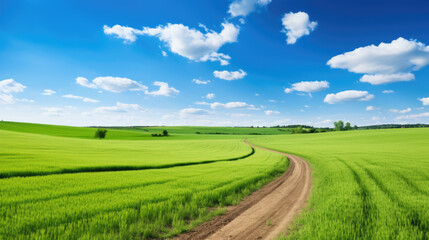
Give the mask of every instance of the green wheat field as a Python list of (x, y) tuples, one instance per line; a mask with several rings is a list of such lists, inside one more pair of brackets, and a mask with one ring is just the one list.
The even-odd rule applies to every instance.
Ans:
[[(0, 122), (0, 239), (132, 239), (171, 238), (196, 226), (226, 211), (226, 206), (238, 204), (242, 199), (282, 174), (289, 168), (288, 160), (282, 155), (252, 148), (244, 142), (245, 138), (255, 145), (301, 156), (310, 162), (314, 180), (308, 206), (295, 221), (288, 236), (278, 236), (283, 239), (429, 239), (429, 128), (349, 131), (308, 134), (290, 134), (289, 129), (265, 128), (165, 127), (108, 128), (107, 137), (101, 140), (94, 138), (95, 128), (86, 128), (7, 122)], [(164, 130), (168, 130), (170, 137), (151, 137)]]

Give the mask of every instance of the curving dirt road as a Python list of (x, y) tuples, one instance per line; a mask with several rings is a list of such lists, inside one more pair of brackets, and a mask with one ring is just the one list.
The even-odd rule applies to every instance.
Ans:
[(207, 239), (211, 240), (242, 239), (272, 239), (278, 236), (281, 232), (285, 232), (287, 227), (306, 204), (306, 200), (310, 194), (312, 181), (311, 172), (309, 165), (304, 159), (297, 156), (276, 151), (252, 145), (246, 140), (244, 141), (252, 147), (274, 152), (287, 156), (290, 161), (289, 169), (281, 176), (246, 198), (239, 204), (230, 208), (225, 214), (217, 217), (195, 228), (189, 232), (178, 236), (179, 240), (185, 240)]

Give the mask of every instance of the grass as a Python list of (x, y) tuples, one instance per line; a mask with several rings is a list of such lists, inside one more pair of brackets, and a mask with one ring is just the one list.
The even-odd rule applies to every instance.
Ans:
[[(253, 144), (302, 156), (310, 162), (314, 175), (313, 188), (308, 207), (295, 222), (289, 235), (280, 239), (429, 239), (429, 129), (403, 129), (336, 132), (313, 134), (250, 135), (254, 129), (230, 128), (177, 127), (130, 129), (109, 129), (112, 138), (105, 140), (92, 139), (95, 129), (4, 122), (0, 122), (0, 195), (0, 239), (101, 239), (168, 238), (187, 230), (224, 211), (224, 206), (236, 203), (286, 170), (288, 161), (280, 155), (260, 150), (254, 151), (242, 141), (246, 137)], [(173, 136), (164, 138), (151, 138), (150, 134), (166, 128)], [(228, 134), (191, 134), (199, 130), (207, 133), (218, 130)], [(276, 129), (260, 129), (260, 133), (267, 134), (271, 131), (283, 132)], [(269, 218), (265, 224), (272, 225)]]
[(247, 127), (207, 127), (185, 126), (167, 126), (165, 127), (125, 127), (113, 128), (115, 129), (128, 130), (137, 132), (150, 133), (160, 133), (165, 130), (172, 134), (181, 134), (187, 135), (191, 134), (193, 135), (199, 133), (198, 135), (207, 135), (205, 134), (215, 135), (273, 135), (290, 134), (290, 128), (262, 128), (253, 127), (255, 128)]
[(79, 172), (90, 172), (124, 170), (133, 170), (179, 166), (237, 159), (247, 156), (252, 153), (252, 148), (239, 139), (190, 140), (185, 142), (178, 140), (163, 141), (149, 140), (142, 141), (128, 140), (113, 140), (107, 141), (95, 139), (84, 139), (50, 136), (0, 130), (0, 167), (0, 178), (19, 176), (29, 176)]
[(7, 239), (121, 239), (146, 238), (165, 238), (187, 230), (217, 214), (223, 212), (222, 206), (236, 204), (244, 197), (284, 172), (287, 166), (287, 160), (280, 155), (257, 150), (255, 154), (242, 160), (229, 162), (218, 162), (209, 164), (154, 170), (112, 172), (65, 174), (34, 177), (1, 179), (0, 187), (0, 238)]
[(250, 139), (251, 143), (269, 148), (302, 156), (310, 161), (314, 175), (314, 185), (308, 208), (295, 223), (292, 231), (286, 239), (429, 239), (429, 129), (395, 129), (393, 130), (379, 130), (357, 131), (304, 135), (275, 136)]
[[(0, 121), (0, 130), (4, 130), (25, 133), (29, 133), (63, 137), (81, 138), (90, 139), (94, 139), (94, 135), (97, 129), (98, 128), (76, 127), (64, 126), (27, 123)], [(137, 140), (152, 139), (152, 135), (142, 132), (130, 131), (111, 129), (109, 129), (107, 133), (106, 140)], [(3, 131), (3, 134), (1, 136), (5, 136)]]

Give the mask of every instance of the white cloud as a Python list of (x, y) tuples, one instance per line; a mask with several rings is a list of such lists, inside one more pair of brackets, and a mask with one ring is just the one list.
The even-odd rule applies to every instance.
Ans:
[(414, 80), (415, 78), (414, 74), (410, 73), (398, 73), (394, 74), (384, 74), (366, 75), (362, 76), (360, 80), (362, 82), (367, 82), (373, 85), (377, 85), (391, 83), (395, 82), (408, 81)]
[(23, 85), (17, 82), (12, 79), (8, 79), (0, 81), (0, 92), (5, 93), (16, 93), (23, 92), (26, 87), (26, 86)]
[(210, 103), (202, 101), (199, 101), (194, 104), (201, 105), (210, 105)]
[(179, 113), (181, 117), (186, 117), (192, 115), (208, 115), (211, 113), (208, 111), (203, 109), (193, 108), (184, 108), (186, 109), (182, 109)]
[(150, 95), (159, 96), (168, 96), (175, 95), (179, 94), (180, 91), (172, 87), (169, 87), (168, 83), (156, 81), (152, 84), (160, 87), (159, 90), (151, 92), (147, 91), (145, 93)]
[(424, 106), (425, 106), (429, 105), (429, 97), (425, 98), (421, 98), (417, 100), (421, 101)]
[(364, 74), (360, 80), (362, 82), (368, 82), (374, 85), (391, 83), (401, 81), (409, 81), (415, 78), (411, 72), (416, 71), (429, 64), (429, 47), (422, 43), (415, 40), (408, 40), (403, 38), (399, 38), (389, 43), (381, 43), (377, 46), (373, 45), (358, 48), (350, 52), (338, 55), (330, 59), (327, 64), (333, 68), (346, 69), (351, 72), (355, 73)]
[(143, 31), (139, 30), (129, 27), (122, 26), (118, 25), (112, 26), (114, 27), (109, 27), (105, 25), (104, 24), (103, 30), (104, 28), (104, 33), (107, 35), (115, 35), (117, 38), (124, 39), (124, 43), (128, 43), (135, 42), (137, 38), (136, 34), (137, 35), (142, 35), (143, 33)]
[(24, 98), (20, 99), (14, 99), (19, 102), (34, 103), (35, 101), (31, 99)]
[(50, 96), (51, 95), (56, 94), (56, 92), (50, 89), (44, 89), (42, 93), (42, 95), (46, 95)]
[(291, 123), (291, 119), (287, 118), (285, 119), (278, 120), (273, 122), (273, 125), (287, 125)]
[(197, 84), (202, 85), (200, 84), (204, 85), (208, 85), (206, 84), (210, 83), (210, 80), (202, 81), (204, 80), (194, 79), (192, 81)]
[(62, 116), (63, 114), (63, 110), (62, 108), (54, 107), (46, 107), (41, 109), (45, 111), (42, 114), (46, 116), (57, 117)]
[(380, 119), (380, 117), (376, 116), (374, 116), (370, 119), (374, 121), (379, 121)]
[(62, 95), (63, 98), (78, 99), (84, 101), (82, 102), (87, 102), (96, 103), (100, 101), (97, 100), (85, 97), (73, 95), (71, 94), (65, 94), (67, 95)]
[(304, 92), (309, 93), (321, 91), (326, 89), (329, 88), (329, 82), (325, 81), (303, 81), (301, 82), (300, 82), (292, 84), (291, 88), (287, 88), (283, 91), (285, 91), (285, 93), (290, 93), (294, 91)]
[(265, 115), (267, 115), (267, 116), (280, 114), (280, 112), (278, 111), (277, 111), (268, 110), (264, 111)]
[(155, 36), (169, 47), (170, 51), (184, 57), (194, 61), (219, 61), (223, 65), (228, 65), (229, 63), (230, 56), (217, 52), (224, 44), (236, 42), (239, 32), (239, 27), (227, 22), (222, 23), (222, 31), (218, 33), (214, 31), (207, 29), (205, 33), (181, 24), (172, 24), (170, 23), (164, 26), (159, 26), (155, 28), (144, 27), (142, 30), (135, 29), (118, 25), (112, 27), (104, 26), (104, 32), (108, 35), (114, 35), (118, 38), (124, 39), (127, 42), (133, 42), (137, 39), (137, 35), (142, 35)]
[(8, 79), (0, 81), (0, 104), (12, 104), (20, 100), (13, 97), (12, 93), (16, 93), (23, 92), (26, 87), (26, 86), (23, 85), (17, 82), (12, 79)]
[(278, 101), (271, 99), (269, 100), (268, 101), (268, 102), (275, 103)]
[(402, 114), (410, 112), (412, 110), (411, 108), (407, 108), (407, 109), (400, 110), (396, 109), (390, 109), (389, 111), (393, 113), (400, 113)]
[(328, 119), (321, 121), (322, 124), (329, 124), (333, 122), (332, 120)]
[(253, 115), (249, 114), (239, 113), (235, 113), (230, 115), (232, 117), (238, 117), (236, 118), (243, 117), (250, 117)]
[(134, 111), (140, 112), (144, 112), (146, 111), (144, 108), (137, 104), (128, 104), (117, 102), (115, 106), (110, 106), (100, 107), (96, 108), (93, 112), (87, 113), (86, 114), (86, 115), (90, 115), (96, 113), (124, 113)]
[(133, 80), (126, 78), (116, 77), (112, 77), (109, 76), (105, 77), (98, 77), (93, 80), (91, 84), (86, 78), (80, 77), (76, 78), (76, 82), (80, 85), (90, 88), (97, 89), (97, 88), (116, 93), (118, 93), (126, 91), (146, 91), (147, 87)]
[(366, 109), (366, 111), (371, 111), (375, 110), (375, 107), (373, 106), (367, 106)]
[(297, 40), (298, 39), (305, 35), (309, 35), (317, 26), (318, 23), (314, 21), (310, 22), (308, 14), (304, 12), (300, 12), (294, 13), (290, 12), (283, 15), (282, 22), (284, 29), (281, 31), (287, 34), (287, 44), (295, 44)]
[(235, 0), (230, 4), (229, 8), (228, 13), (230, 13), (232, 17), (236, 17), (240, 16), (245, 17), (250, 13), (254, 11), (257, 6), (266, 6), (272, 1), (270, 0)]
[(162, 55), (165, 57), (169, 56), (168, 55), (165, 51), (161, 51)]
[(395, 92), (392, 90), (383, 90), (382, 93), (385, 94), (390, 94)]
[(331, 104), (350, 101), (368, 101), (374, 98), (374, 95), (370, 94), (366, 91), (348, 90), (346, 91), (339, 92), (335, 94), (329, 94), (325, 96), (324, 102)]
[(12, 104), (16, 102), (16, 99), (12, 96), (14, 95), (8, 94), (0, 94), (0, 104)]
[(247, 74), (246, 72), (241, 69), (237, 71), (225, 71), (227, 70), (221, 71), (214, 71), (213, 74), (215, 77), (221, 79), (229, 81), (236, 80), (244, 78)]
[(224, 104), (222, 103), (216, 102), (214, 103), (213, 103), (209, 106), (213, 109), (241, 109), (256, 110), (260, 110), (254, 106), (255, 105), (244, 103), (246, 102), (229, 102)]
[(210, 93), (206, 95), (205, 98), (207, 99), (211, 99), (215, 98), (215, 94), (214, 93)]
[(403, 119), (411, 119), (425, 117), (429, 117), (429, 112), (425, 112), (425, 113), (410, 115), (406, 115), (397, 117), (396, 119), (400, 120)]

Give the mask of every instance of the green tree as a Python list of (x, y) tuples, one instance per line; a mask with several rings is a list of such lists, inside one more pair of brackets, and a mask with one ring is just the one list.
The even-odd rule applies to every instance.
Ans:
[(358, 130), (358, 126), (356, 125), (354, 125), (354, 130)]
[(168, 131), (167, 130), (163, 130), (162, 135), (164, 136), (168, 136)]
[(95, 137), (94, 135), (95, 138), (104, 139), (106, 137), (107, 131), (106, 129), (97, 129), (95, 133)]
[(344, 123), (341, 119), (340, 121), (334, 122), (334, 128), (336, 131), (340, 131), (344, 130)]
[(347, 122), (345, 126), (345, 130), (348, 131), (352, 129), (350, 122)]

